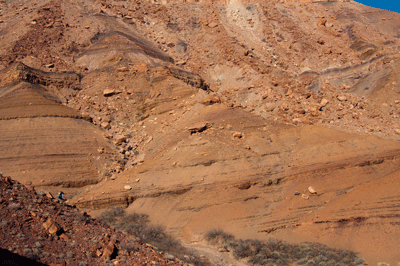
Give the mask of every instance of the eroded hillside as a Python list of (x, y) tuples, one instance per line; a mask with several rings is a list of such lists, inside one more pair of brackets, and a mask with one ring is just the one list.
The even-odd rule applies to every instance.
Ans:
[(274, 237), (297, 243), (306, 241), (323, 243), (333, 247), (353, 250), (370, 263), (384, 261), (398, 264), (397, 249), (400, 239), (395, 230), (399, 216), (397, 185), (399, 177), (400, 130), (399, 31), (399, 14), (367, 7), (352, 1), (126, 1), (54, 1), (37, 0), (33, 1), (5, 1), (1, 2), (0, 47), (1, 70), (0, 95), (0, 171), (36, 188), (51, 191), (63, 190), (71, 203), (94, 214), (113, 206), (124, 206), (128, 212), (138, 211), (149, 214), (152, 222), (164, 224), (169, 231), (188, 243), (199, 244), (208, 230), (219, 228), (243, 238), (267, 239)]

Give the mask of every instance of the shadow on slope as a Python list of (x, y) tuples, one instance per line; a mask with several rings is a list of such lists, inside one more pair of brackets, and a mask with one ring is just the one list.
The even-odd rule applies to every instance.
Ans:
[(13, 253), (7, 250), (3, 249), (0, 248), (0, 265), (5, 265), (9, 266), (16, 265), (22, 265), (41, 266), (46, 265), (27, 258)]

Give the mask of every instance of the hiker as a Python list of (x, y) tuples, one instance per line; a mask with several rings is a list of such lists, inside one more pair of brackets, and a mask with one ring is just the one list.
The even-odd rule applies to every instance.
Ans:
[(60, 192), (57, 194), (58, 200), (59, 198), (59, 203), (62, 204), (64, 203), (64, 193), (62, 191), (58, 191)]

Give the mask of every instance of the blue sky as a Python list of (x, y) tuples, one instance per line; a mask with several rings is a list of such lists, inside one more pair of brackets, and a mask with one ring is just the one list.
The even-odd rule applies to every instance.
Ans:
[(400, 13), (400, 0), (354, 0), (357, 2), (361, 3), (365, 5), (374, 7), (387, 10), (394, 11)]

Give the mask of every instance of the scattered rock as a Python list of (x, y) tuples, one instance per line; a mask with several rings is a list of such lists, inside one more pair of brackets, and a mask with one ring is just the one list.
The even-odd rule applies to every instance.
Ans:
[(300, 193), (296, 191), (296, 192), (293, 194), (297, 196), (301, 194)]
[(130, 190), (133, 188), (129, 185), (125, 185), (124, 188), (126, 190)]
[(113, 137), (112, 134), (108, 133), (109, 132), (106, 132), (102, 133), (103, 137), (105, 137), (107, 139), (111, 139)]
[(222, 252), (220, 253), (227, 252), (231, 252), (226, 248), (228, 247), (222, 247), (218, 249), (218, 252)]
[(104, 258), (107, 260), (110, 260), (116, 251), (116, 247), (115, 245), (116, 241), (114, 240), (110, 240), (110, 242), (104, 248), (102, 256)]
[(211, 98), (207, 98), (202, 100), (201, 103), (204, 105), (212, 105), (217, 103), (221, 103), (221, 100), (217, 97), (213, 97)]
[(49, 219), (44, 223), (42, 224), (45, 229), (51, 234), (56, 234), (61, 231), (61, 227), (51, 218), (47, 218)]
[(325, 107), (329, 102), (327, 99), (323, 98), (320, 103), (321, 107)]
[(304, 194), (302, 194), (302, 198), (308, 200), (309, 198), (309, 196)]
[(290, 108), (288, 104), (285, 103), (281, 105), (280, 108), (280, 109), (284, 111), (288, 111)]
[(325, 23), (325, 27), (330, 28), (332, 28), (334, 25), (332, 22), (328, 21)]
[(244, 134), (240, 132), (234, 132), (232, 136), (233, 136), (234, 139), (243, 139), (244, 138)]
[(212, 22), (207, 25), (211, 28), (214, 28), (218, 26), (218, 24), (214, 22)]
[(112, 95), (116, 94), (116, 93), (115, 89), (106, 89), (103, 91), (103, 95), (106, 97), (112, 96)]
[(99, 125), (103, 128), (106, 129), (110, 129), (111, 127), (111, 125), (107, 122), (103, 122)]
[(312, 194), (317, 194), (317, 193), (314, 187), (310, 186), (309, 188), (308, 186), (308, 191)]
[(126, 67), (121, 67), (116, 69), (118, 73), (119, 72), (126, 72), (130, 70)]
[(63, 233), (59, 236), (61, 240), (62, 238), (64, 241), (68, 241), (69, 237), (64, 233)]
[(113, 142), (115, 145), (119, 145), (125, 142), (126, 142), (127, 138), (126, 136), (122, 135), (115, 135), (114, 138)]
[(317, 26), (325, 26), (325, 25), (327, 21), (327, 20), (322, 18), (322, 19), (319, 20), (317, 24)]
[(266, 103), (264, 107), (264, 110), (267, 112), (271, 112), (275, 110), (276, 106), (274, 103)]
[(208, 129), (209, 128), (211, 128), (211, 124), (207, 122), (200, 122), (196, 124), (189, 127), (188, 130), (189, 130), (191, 134), (200, 133)]
[(347, 99), (347, 97), (343, 95), (339, 95), (341, 96), (337, 96), (337, 99), (340, 101), (346, 101)]
[(237, 188), (239, 188), (241, 190), (246, 190), (250, 188), (251, 188), (251, 183), (249, 182), (246, 182), (242, 183), (238, 185), (237, 184)]
[(96, 256), (98, 257), (102, 256), (103, 252), (102, 253), (102, 248), (98, 248), (100, 249), (96, 249)]

